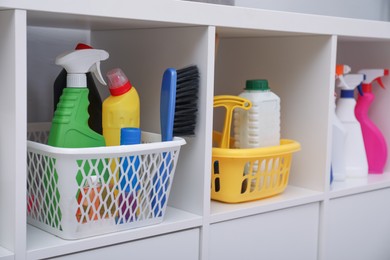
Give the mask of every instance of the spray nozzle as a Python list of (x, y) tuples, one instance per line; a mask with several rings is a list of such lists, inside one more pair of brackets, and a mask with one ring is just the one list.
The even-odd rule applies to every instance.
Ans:
[[(363, 92), (361, 90), (361, 84), (365, 78), (365, 75), (363, 74), (348, 74), (338, 79), (337, 86), (341, 88), (344, 93), (344, 94), (342, 92), (342, 96), (344, 95), (344, 97), (353, 97), (353, 92), (355, 88), (358, 88), (360, 95), (363, 95)], [(345, 95), (348, 91), (348, 95), (349, 96)], [(360, 91), (359, 89), (360, 87)]]
[(366, 92), (371, 92), (372, 90), (372, 84), (373, 82), (377, 82), (384, 90), (385, 88), (381, 77), (389, 75), (389, 69), (363, 69), (358, 72), (366, 75), (366, 79), (363, 82), (363, 91)]
[(106, 85), (100, 70), (100, 61), (108, 59), (109, 55), (107, 51), (96, 49), (78, 49), (80, 50), (75, 50), (64, 53), (58, 56), (55, 61), (56, 64), (62, 66), (66, 70), (68, 74), (67, 79), (67, 87), (86, 87), (86, 78), (85, 74), (88, 72), (92, 72), (102, 85)]
[(351, 72), (351, 67), (347, 65), (343, 64), (337, 64), (336, 67), (336, 77), (339, 77), (343, 75), (347, 74)]
[(336, 67), (336, 79), (340, 81), (342, 83), (339, 84), (347, 85), (347, 84), (344, 79), (344, 75), (345, 75), (351, 72), (351, 67), (347, 65), (343, 64), (337, 64)]

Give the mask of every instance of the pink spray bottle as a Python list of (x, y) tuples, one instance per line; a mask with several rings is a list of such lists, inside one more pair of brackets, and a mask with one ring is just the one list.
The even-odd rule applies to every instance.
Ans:
[(380, 86), (384, 88), (381, 77), (389, 75), (389, 69), (364, 69), (357, 72), (366, 75), (366, 77), (362, 84), (362, 87), (364, 95), (358, 97), (357, 103), (355, 109), (355, 115), (358, 121), (360, 122), (364, 141), (369, 169), (369, 173), (382, 174), (387, 160), (387, 143), (380, 129), (372, 122), (368, 116), (368, 111), (375, 97), (372, 91), (372, 85), (376, 80)]

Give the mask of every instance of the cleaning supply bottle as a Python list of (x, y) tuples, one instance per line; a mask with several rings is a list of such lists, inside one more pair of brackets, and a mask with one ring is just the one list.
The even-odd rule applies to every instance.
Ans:
[(356, 119), (354, 112), (356, 101), (354, 97), (354, 89), (359, 86), (364, 79), (364, 74), (348, 74), (337, 79), (337, 86), (341, 88), (341, 92), (340, 97), (337, 102), (336, 110), (336, 114), (344, 126), (347, 132), (346, 149), (346, 155), (345, 159), (346, 167), (346, 172), (347, 178), (356, 178), (367, 177), (368, 173), (368, 166), (364, 144), (360, 123)]
[(368, 113), (370, 106), (374, 100), (375, 96), (372, 92), (372, 84), (376, 81), (383, 89), (384, 87), (381, 77), (389, 75), (389, 69), (364, 69), (359, 71), (367, 77), (363, 82), (362, 87), (364, 95), (358, 97), (355, 112), (356, 118), (361, 124), (364, 142), (367, 158), (369, 170), (369, 173), (375, 173), (379, 174), (383, 173), (387, 158), (387, 143), (381, 131), (371, 120), (368, 115)]
[[(90, 103), (88, 107), (88, 112), (90, 116), (88, 122), (89, 127), (97, 133), (102, 134), (102, 101), (100, 95), (93, 78), (91, 72), (86, 73), (87, 81), (87, 87), (89, 90), (88, 98)], [(66, 86), (67, 71), (63, 68), (55, 80), (53, 87), (53, 91), (54, 111), (56, 107), (62, 94), (63, 90)], [(75, 50), (88, 49), (92, 49), (92, 47), (86, 44), (80, 43), (76, 46)]]
[(346, 178), (346, 149), (347, 131), (343, 124), (340, 120), (336, 113), (336, 105), (335, 107), (336, 96), (334, 99), (332, 126), (332, 165), (333, 181), (344, 181)]
[(56, 64), (62, 66), (67, 72), (67, 86), (63, 91), (53, 117), (51, 129), (49, 135), (48, 144), (53, 146), (69, 148), (95, 147), (104, 146), (105, 142), (103, 136), (92, 130), (88, 125), (88, 107), (89, 103), (88, 96), (89, 91), (87, 85), (86, 73), (92, 72), (102, 84), (106, 84), (100, 72), (100, 61), (108, 59), (109, 55), (106, 51), (95, 49), (84, 49), (80, 50), (76, 50), (64, 53), (56, 58)]
[[(331, 166), (332, 172), (331, 172), (334, 181), (344, 181), (346, 178), (346, 144), (347, 132), (343, 124), (338, 117), (336, 113), (336, 92), (334, 96), (334, 100), (332, 103), (333, 108), (332, 129), (332, 151), (331, 160), (332, 164)], [(351, 68), (346, 65), (340, 64), (336, 66), (336, 79), (340, 78), (351, 71)]]
[(268, 81), (264, 79), (257, 79), (255, 80), (247, 80), (245, 90), (239, 96), (247, 99), (252, 102), (252, 106), (248, 111), (240, 109), (236, 109), (233, 114), (233, 130), (236, 148), (255, 148), (269, 146), (275, 146), (280, 144), (280, 98), (274, 93), (270, 89), (268, 85)]
[(102, 120), (103, 126), (103, 134), (107, 146), (115, 146), (120, 145), (120, 134), (121, 128), (129, 127), (138, 128), (140, 127), (140, 104), (139, 97), (137, 92), (121, 69), (116, 68), (111, 70), (107, 73), (109, 89), (111, 95), (103, 101), (103, 116)]
[[(138, 193), (141, 188), (138, 176), (139, 176), (140, 164), (140, 156), (136, 155), (136, 156), (123, 157), (120, 159), (122, 167), (119, 173), (119, 187), (121, 191), (119, 195), (119, 205), (120, 211), (119, 211), (117, 223), (125, 223), (130, 222), (136, 220), (138, 205)], [(132, 145), (141, 143), (141, 132), (140, 128), (121, 128), (120, 139), (120, 145)]]

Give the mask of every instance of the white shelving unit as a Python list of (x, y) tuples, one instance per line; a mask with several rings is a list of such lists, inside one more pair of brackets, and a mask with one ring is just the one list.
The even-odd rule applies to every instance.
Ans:
[[(334, 70), (336, 63), (347, 63), (356, 71), (363, 67), (390, 67), (390, 23), (300, 14), (169, 0), (151, 2), (114, 0), (109, 2), (95, 1), (93, 5), (84, 1), (0, 0), (0, 73), (2, 94), (0, 98), (0, 169), (0, 260), (54, 258), (63, 259), (100, 258), (115, 257), (121, 259), (135, 258), (188, 259), (212, 260), (245, 258), (322, 260), (353, 259), (380, 260), (390, 258), (390, 250), (384, 246), (390, 237), (390, 198), (390, 168), (382, 175), (372, 175), (366, 180), (329, 184), (332, 103), (334, 88)], [(159, 132), (159, 97), (162, 72), (167, 67), (179, 68), (191, 64), (198, 65), (201, 75), (198, 122), (195, 136), (186, 138), (187, 144), (182, 148), (165, 219), (161, 224), (77, 240), (64, 240), (26, 224), (26, 135), (27, 123), (34, 114), (48, 115), (47, 105), (42, 112), (39, 103), (51, 102), (51, 91), (32, 83), (32, 73), (42, 68), (56, 67), (53, 63), (54, 57), (47, 57), (31, 47), (39, 45), (43, 51), (54, 46), (69, 44), (67, 34), (53, 34), (59, 29), (76, 30), (81, 40), (108, 51), (110, 59), (102, 64), (102, 71), (121, 66), (139, 92), (141, 99), (141, 126), (145, 131)], [(282, 117), (282, 137), (297, 140), (303, 149), (295, 154), (288, 187), (281, 195), (258, 201), (236, 204), (226, 204), (210, 200), (210, 181), (212, 146), (212, 129), (221, 127), (223, 115), (213, 109), (213, 95), (240, 93), (248, 78), (268, 78), (272, 90), (281, 97)], [(376, 89), (377, 99), (371, 116), (390, 141), (390, 121), (384, 112), (389, 110), (390, 92)], [(55, 75), (42, 79), (42, 86), (51, 86)], [(36, 33), (47, 28), (48, 36)], [(39, 37), (39, 44), (28, 45)], [(107, 90), (101, 89), (101, 95), (107, 95)], [(390, 78), (383, 82), (390, 87)], [(217, 32), (219, 39), (217, 45), (215, 36)]]

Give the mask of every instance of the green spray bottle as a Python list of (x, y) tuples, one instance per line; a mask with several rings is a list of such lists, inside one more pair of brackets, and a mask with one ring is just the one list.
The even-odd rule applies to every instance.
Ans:
[[(106, 51), (95, 49), (84, 49), (67, 52), (62, 54), (57, 57), (55, 63), (63, 67), (67, 73), (67, 84), (63, 91), (54, 114), (48, 140), (48, 145), (65, 148), (72, 148), (95, 147), (105, 146), (105, 142), (104, 137), (91, 129), (88, 124), (89, 115), (88, 110), (89, 102), (88, 97), (89, 91), (87, 87), (87, 78), (86, 73), (91, 72), (104, 85), (106, 85), (100, 71), (100, 61), (108, 59), (109, 55)], [(51, 218), (49, 221), (52, 227), (61, 229), (62, 213), (59, 206), (60, 197), (58, 192), (45, 192), (45, 200), (47, 205), (51, 205), (49, 209)], [(52, 187), (47, 190), (57, 187), (52, 166), (49, 166), (46, 171), (45, 187)], [(79, 198), (81, 189), (95, 188), (93, 187), (88, 187), (88, 183), (84, 177), (77, 175), (76, 180), (80, 188), (76, 195), (75, 199)], [(95, 172), (86, 177), (93, 177), (97, 175)], [(75, 216), (78, 217), (80, 207)], [(101, 173), (101, 168), (97, 170)]]
[(89, 91), (87, 87), (87, 80), (86, 73), (92, 72), (102, 85), (106, 84), (101, 74), (100, 67), (100, 61), (108, 59), (109, 55), (106, 51), (97, 49), (83, 49), (66, 52), (57, 57), (55, 63), (63, 67), (67, 72), (67, 87), (64, 89), (54, 115), (48, 141), (49, 145), (58, 147), (71, 148), (96, 147), (105, 146), (105, 142), (104, 137), (91, 129), (88, 125), (88, 120), (89, 116), (88, 109), (89, 104), (88, 95)]

